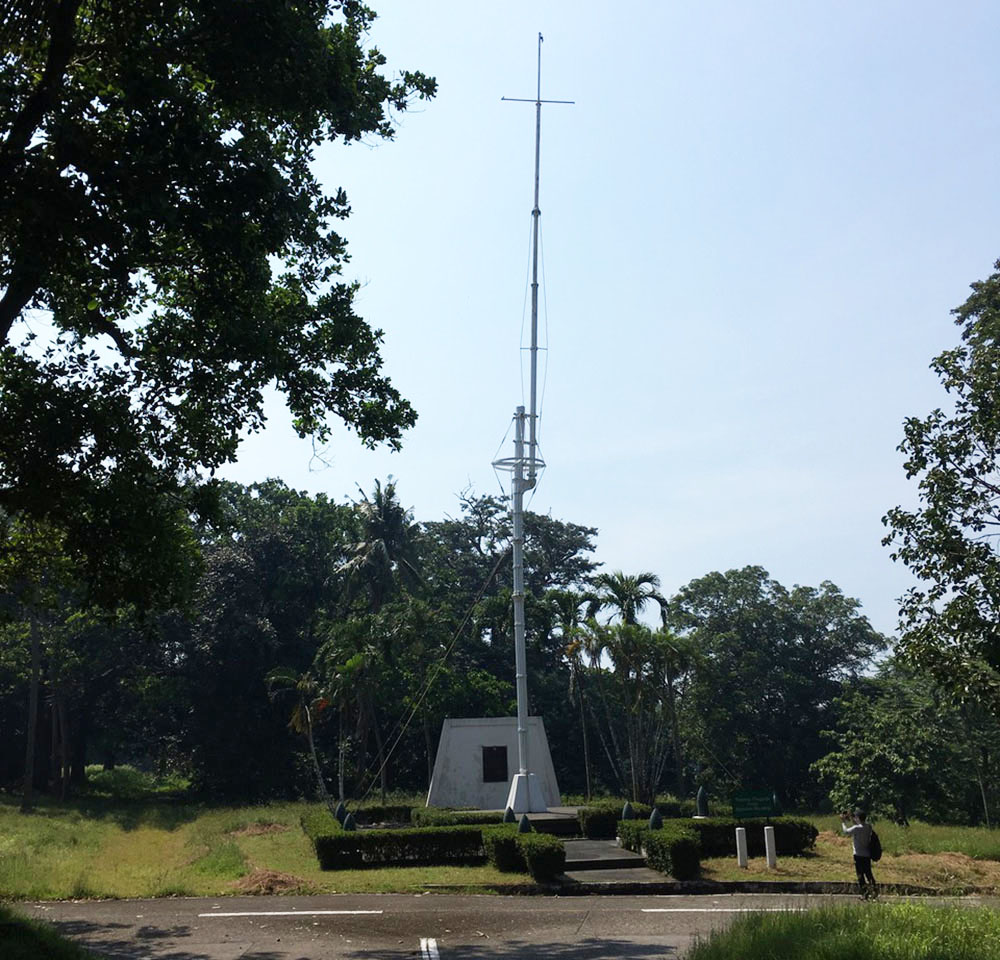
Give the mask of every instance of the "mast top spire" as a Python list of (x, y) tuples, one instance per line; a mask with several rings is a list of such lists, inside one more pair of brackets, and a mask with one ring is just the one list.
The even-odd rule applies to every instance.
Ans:
[(532, 259), (531, 314), (530, 379), (530, 397), (528, 419), (529, 429), (526, 484), (528, 489), (534, 487), (538, 468), (537, 435), (537, 399), (538, 305), (538, 242), (540, 209), (539, 204), (541, 108), (543, 103), (560, 104), (574, 104), (572, 100), (542, 100), (541, 95), (541, 51), (544, 38), (539, 31), (538, 38), (536, 99), (501, 97), (503, 101), (535, 103), (536, 109), (536, 125), (534, 179), (534, 205), (532, 211)]

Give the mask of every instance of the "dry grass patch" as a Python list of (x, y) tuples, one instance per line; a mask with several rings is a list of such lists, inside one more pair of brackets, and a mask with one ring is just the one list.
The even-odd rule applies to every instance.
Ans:
[(240, 894), (263, 895), (288, 894), (294, 893), (301, 894), (306, 894), (315, 892), (313, 887), (300, 877), (278, 871), (257, 868), (247, 875), (234, 882), (232, 886)]
[(285, 824), (270, 822), (255, 822), (238, 829), (230, 831), (231, 836), (243, 837), (264, 836), (287, 831), (290, 827)]
[[(1000, 893), (1000, 862), (975, 858), (963, 853), (944, 852), (940, 853), (917, 853), (885, 854), (880, 862), (872, 866), (877, 882), (923, 887), (951, 893), (977, 889), (989, 893)], [(798, 857), (779, 857), (776, 870), (768, 870), (764, 857), (751, 859), (747, 869), (738, 868), (734, 857), (705, 859), (702, 863), (701, 877), (719, 881), (762, 880), (817, 882), (821, 881), (853, 882), (855, 878), (850, 839), (826, 830), (819, 834), (814, 851)]]

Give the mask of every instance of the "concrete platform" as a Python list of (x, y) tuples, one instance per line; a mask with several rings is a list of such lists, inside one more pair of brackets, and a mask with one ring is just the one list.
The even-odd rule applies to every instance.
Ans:
[[(637, 853), (620, 848), (613, 840), (572, 839), (564, 841), (567, 871), (588, 871), (623, 870), (631, 873), (646, 866), (644, 857)], [(657, 872), (656, 877), (662, 878)]]
[(606, 885), (613, 888), (626, 887), (631, 890), (648, 885), (653, 886), (662, 886), (668, 879), (662, 874), (644, 865), (620, 868), (611, 867), (576, 869), (574, 865), (567, 861), (563, 882), (567, 885), (583, 884), (590, 888)]

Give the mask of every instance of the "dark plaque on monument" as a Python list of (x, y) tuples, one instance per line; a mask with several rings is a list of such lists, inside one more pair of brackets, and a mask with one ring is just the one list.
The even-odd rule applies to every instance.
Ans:
[(498, 782), (508, 782), (507, 751), (507, 746), (484, 746), (482, 750), (483, 758), (483, 782), (487, 783)]

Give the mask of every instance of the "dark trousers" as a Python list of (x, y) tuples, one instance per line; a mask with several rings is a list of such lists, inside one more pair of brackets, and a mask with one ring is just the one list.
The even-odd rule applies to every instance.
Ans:
[(870, 857), (854, 855), (854, 860), (859, 888), (863, 895), (865, 891), (865, 881), (869, 882), (874, 892), (875, 886), (875, 881), (872, 872), (872, 862)]

